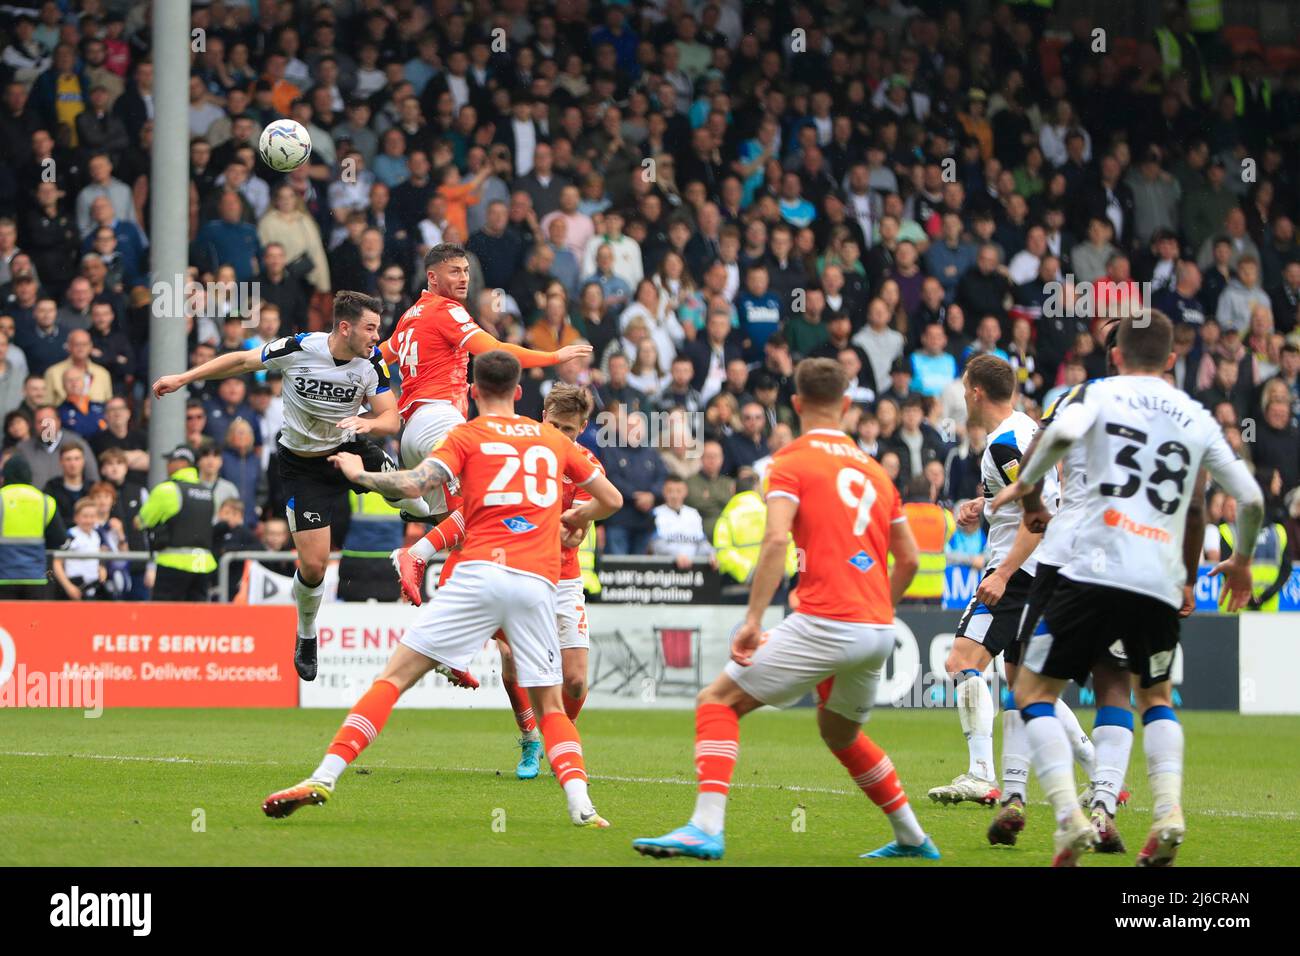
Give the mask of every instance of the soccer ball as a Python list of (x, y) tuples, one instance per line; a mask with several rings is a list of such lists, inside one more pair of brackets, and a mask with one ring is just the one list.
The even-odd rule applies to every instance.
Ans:
[(262, 160), (273, 169), (280, 172), (290, 172), (305, 163), (310, 156), (312, 149), (311, 139), (306, 129), (294, 120), (282, 119), (273, 122), (266, 126), (261, 135), (259, 142), (259, 150)]

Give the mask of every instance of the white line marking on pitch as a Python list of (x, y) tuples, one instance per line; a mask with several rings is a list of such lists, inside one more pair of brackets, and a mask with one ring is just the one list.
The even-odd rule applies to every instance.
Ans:
[[(106, 761), (225, 766), (239, 766), (292, 767), (300, 765), (271, 761), (231, 760), (157, 756), (94, 754), (68, 754), (48, 752), (0, 751), (0, 757), (64, 758)], [(1300, 820), (1300, 812), (1288, 811), (1248, 811), (1213, 808), (1204, 808), (1191, 811), (1196, 814), (1222, 818)], [(752, 783), (733, 783), (732, 788), (781, 791), (829, 795), (860, 796), (860, 790)], [(375, 763), (361, 766), (376, 769), (445, 773), (486, 774), (496, 775), (502, 772), (496, 768), (419, 766)], [(677, 778), (634, 777), (592, 774), (589, 778), (595, 781), (661, 785), (696, 786), (696, 781)], [(1130, 806), (1126, 810), (1142, 813), (1150, 811), (1150, 807)], [(1038, 805), (1047, 806), (1046, 801), (1037, 801)]]

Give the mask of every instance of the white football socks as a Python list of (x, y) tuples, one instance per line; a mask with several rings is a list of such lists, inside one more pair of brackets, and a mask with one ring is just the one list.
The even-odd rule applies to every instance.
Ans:
[(1093, 739), (1095, 746), (1095, 765), (1091, 780), (1094, 801), (1100, 801), (1108, 813), (1113, 816), (1117, 810), (1118, 800), (1125, 778), (1134, 736), (1131, 728), (1112, 724), (1094, 726)]
[(1061, 722), (1070, 740), (1074, 760), (1083, 771), (1086, 779), (1091, 779), (1094, 770), (1096, 755), (1093, 743), (1083, 729), (1077, 717), (1065, 702), (1058, 698), (1056, 705), (1056, 716)]
[(348, 762), (343, 757), (336, 754), (327, 753), (318, 767), (311, 775), (310, 779), (325, 783), (332, 787), (336, 784), (338, 779), (348, 766)]
[(413, 556), (428, 563), (437, 553), (433, 545), (428, 541), (427, 537), (422, 537), (409, 549), (412, 556)]
[(308, 587), (302, 580), (299, 573), (295, 571), (292, 584), (292, 591), (297, 607), (298, 626), (297, 633), (301, 639), (316, 640), (315, 620), (324, 594), (325, 583), (323, 578), (315, 587)]
[(918, 846), (925, 842), (925, 834), (918, 821), (909, 803), (905, 803), (901, 808), (886, 814), (893, 829), (896, 842), (901, 845)]
[(583, 814), (589, 813), (593, 808), (589, 796), (587, 780), (579, 774), (574, 774), (562, 785), (565, 794), (569, 812), (572, 820), (577, 823)]
[(979, 674), (970, 674), (965, 677), (957, 687), (957, 708), (963, 732), (967, 739), (969, 755), (968, 773), (978, 779), (991, 781), (995, 779), (992, 735), (995, 706), (987, 684)]
[(689, 822), (710, 836), (715, 836), (723, 832), (725, 820), (725, 814), (727, 795), (722, 793), (710, 792), (698, 792), (695, 809)]
[(1022, 717), (1018, 710), (1003, 711), (1003, 728), (1001, 768), (1002, 772), (1002, 798), (1004, 802), (1012, 798), (1018, 798), (1023, 804), (1026, 800), (1029, 767), (1028, 744)]
[[(1183, 729), (1171, 710), (1163, 708), (1150, 708), (1144, 715), (1143, 741), (1147, 764), (1147, 770), (1153, 798), (1153, 818), (1159, 820), (1181, 804), (1184, 746)], [(1169, 711), (1170, 716), (1151, 719), (1152, 711)]]
[(1025, 732), (1029, 743), (1033, 767), (1047, 798), (1053, 807), (1058, 824), (1063, 827), (1079, 812), (1073, 774), (1071, 750), (1068, 737), (1059, 719), (1046, 715), (1025, 721)]

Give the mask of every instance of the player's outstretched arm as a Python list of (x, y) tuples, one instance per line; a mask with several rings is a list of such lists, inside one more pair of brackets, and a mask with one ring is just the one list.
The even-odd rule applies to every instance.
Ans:
[(397, 401), (390, 390), (369, 397), (370, 411), (341, 420), (337, 426), (340, 430), (351, 431), (358, 435), (367, 434), (382, 437), (398, 434), (401, 424)]
[(905, 520), (894, 522), (891, 526), (889, 551), (893, 558), (893, 566), (889, 574), (891, 604), (896, 607), (902, 599), (919, 568), (919, 551), (909, 524)]
[(745, 619), (733, 636), (731, 658), (737, 663), (747, 667), (759, 643), (762, 618), (784, 576), (789, 535), (799, 503), (789, 497), (772, 495), (768, 498), (766, 525), (763, 540), (752, 577), (750, 595)]
[(357, 455), (349, 453), (339, 453), (329, 457), (329, 461), (335, 464), (349, 481), (359, 486), (378, 492), (384, 497), (391, 500), (421, 497), (448, 480), (448, 472), (428, 457), (413, 469), (387, 472), (369, 472), (365, 470), (363, 460)]
[(475, 355), (494, 350), (502, 350), (515, 357), (523, 368), (546, 367), (560, 364), (592, 353), (592, 347), (588, 344), (577, 344), (563, 347), (553, 352), (535, 350), (499, 340), (485, 331), (480, 330), (472, 335), (466, 342), (466, 348), (471, 354)]
[(162, 376), (153, 384), (153, 394), (158, 398), (187, 386), (195, 381), (206, 380), (217, 380), (261, 370), (264, 366), (260, 348), (254, 348), (249, 350), (229, 353), (213, 359), (183, 373)]

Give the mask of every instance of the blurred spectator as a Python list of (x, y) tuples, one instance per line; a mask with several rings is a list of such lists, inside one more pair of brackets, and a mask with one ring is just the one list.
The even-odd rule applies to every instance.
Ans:
[[(206, 433), (219, 445), (226, 445), (226, 431), (236, 419), (243, 419), (254, 433), (254, 444), (260, 447), (263, 443), (263, 437), (257, 430), (255, 423), (256, 415), (247, 403), (247, 386), (243, 379), (238, 377), (230, 377), (219, 381), (217, 398), (206, 403)], [(251, 500), (249, 496), (244, 496), (246, 502)]]
[(735, 493), (735, 481), (723, 473), (725, 455), (721, 444), (716, 441), (704, 441), (700, 454), (700, 470), (694, 475), (687, 479), (687, 503), (700, 513), (706, 535), (712, 541), (714, 526), (718, 517), (727, 503)]
[(84, 497), (93, 481), (86, 477), (87, 456), (84, 447), (68, 445), (61, 449), (59, 455), (60, 474), (49, 479), (44, 485), (44, 491), (54, 499), (61, 519), (70, 527), (74, 522), (77, 502)]
[(58, 409), (61, 422), (64, 428), (86, 439), (91, 439), (107, 426), (104, 419), (105, 409), (104, 403), (92, 401), (86, 391), (86, 378), (75, 369), (69, 368), (63, 373), (63, 389), (64, 399)]
[(751, 469), (755, 462), (769, 453), (765, 437), (767, 418), (763, 405), (751, 400), (743, 405), (740, 410), (741, 430), (730, 437), (726, 445), (726, 463), (723, 470), (734, 478), (742, 468)]
[(26, 459), (31, 469), (33, 486), (43, 487), (51, 480), (64, 474), (60, 459), (63, 448), (72, 447), (80, 449), (83, 454), (85, 479), (92, 483), (99, 478), (97, 466), (84, 439), (77, 435), (63, 429), (56, 408), (48, 404), (36, 408), (31, 436), (16, 445), (16, 453)]
[(227, 427), (221, 458), (221, 476), (234, 484), (245, 507), (245, 521), (250, 527), (256, 525), (258, 518), (258, 502), (264, 500), (267, 494), (266, 479), (260, 463), (260, 450), (256, 445), (253, 426), (247, 419), (235, 418)]
[(663, 483), (663, 503), (655, 507), (653, 514), (655, 523), (651, 546), (652, 553), (672, 557), (679, 568), (690, 568), (695, 558), (708, 558), (716, 565), (714, 548), (705, 534), (702, 517), (696, 509), (685, 503), (688, 492), (687, 482), (678, 476), (668, 476)]
[(600, 448), (600, 456), (607, 475), (623, 496), (624, 506), (604, 522), (606, 553), (614, 555), (647, 554), (655, 526), (653, 509), (662, 498), (662, 486), (667, 474), (663, 461), (647, 441), (644, 417), (623, 405), (615, 412), (616, 443)]

